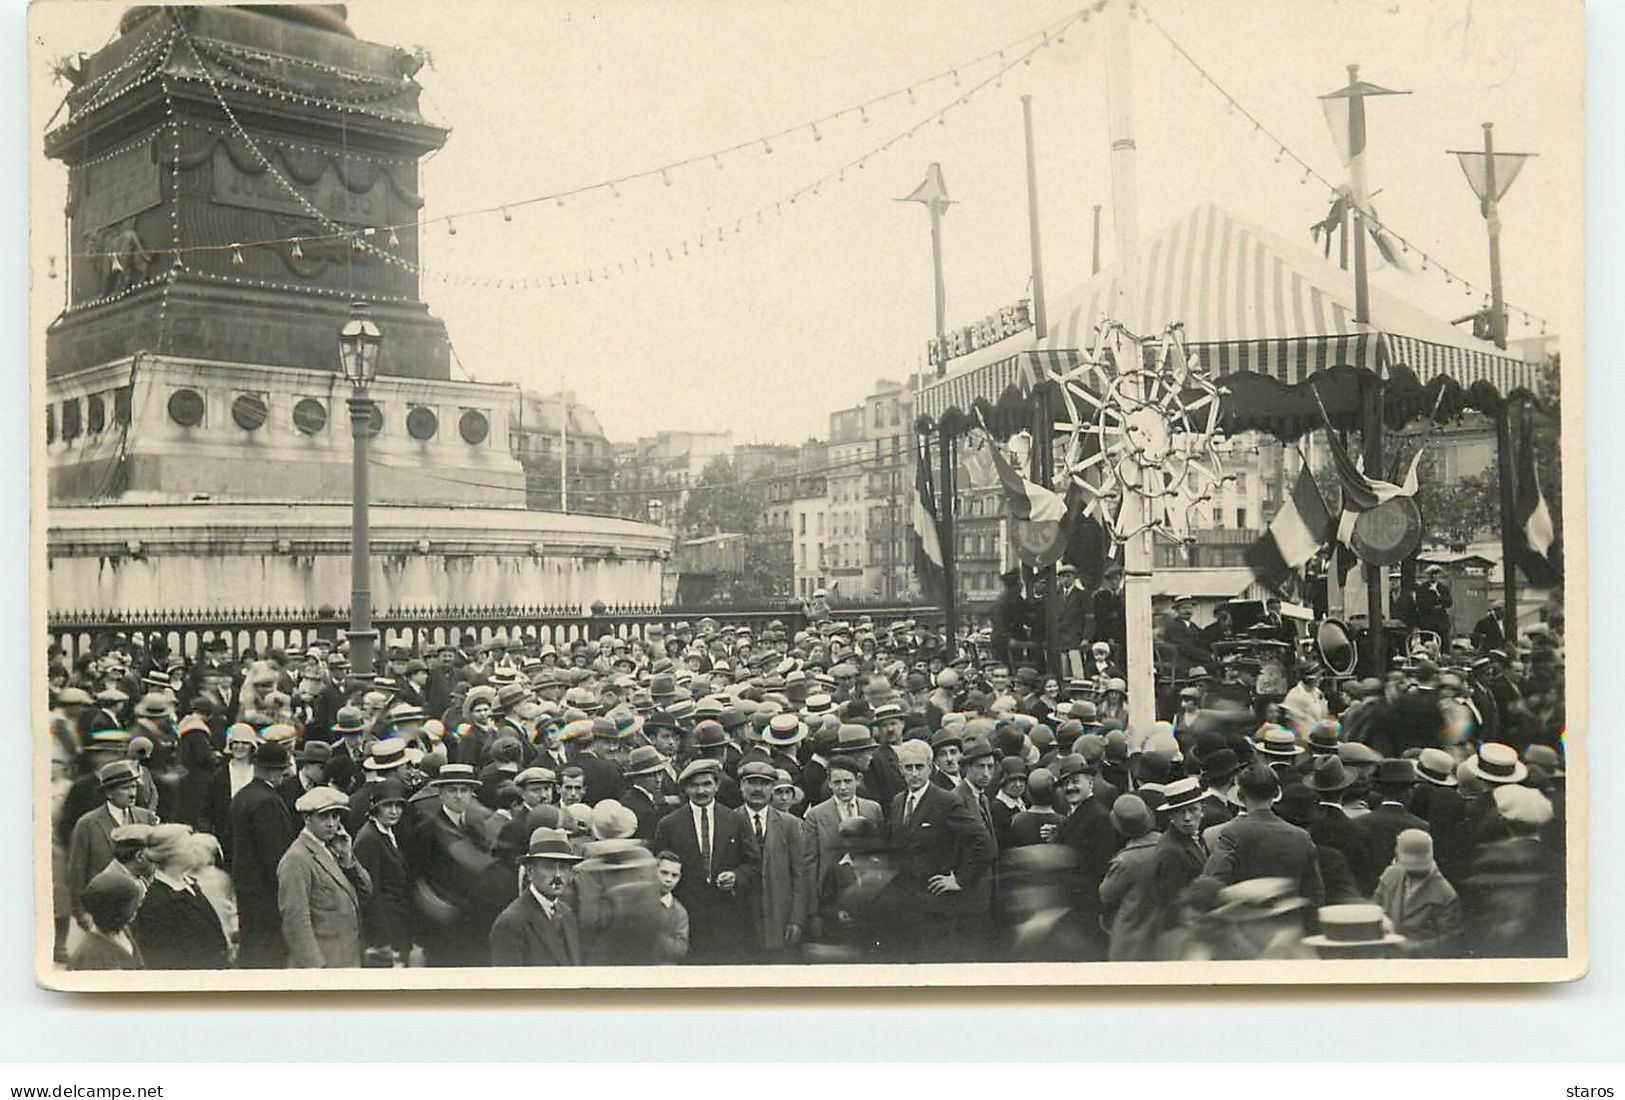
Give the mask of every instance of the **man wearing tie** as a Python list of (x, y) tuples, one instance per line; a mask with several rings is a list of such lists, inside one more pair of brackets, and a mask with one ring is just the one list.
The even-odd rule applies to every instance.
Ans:
[(1170, 784), (1164, 790), (1164, 801), (1156, 808), (1168, 823), (1157, 846), (1153, 875), (1153, 889), (1164, 928), (1173, 928), (1178, 922), (1180, 896), (1192, 880), (1200, 875), (1209, 855), (1208, 849), (1201, 838), (1202, 802), (1210, 794), (1196, 777), (1187, 777)]
[(688, 802), (664, 817), (656, 827), (652, 850), (673, 852), (680, 857), (685, 871), (673, 894), (686, 908), (690, 919), (690, 960), (697, 963), (725, 963), (743, 961), (751, 929), (751, 898), (758, 882), (759, 850), (745, 815), (715, 802), (722, 770), (719, 761), (702, 758), (691, 761), (679, 775), (679, 784)]
[(519, 895), (494, 921), (489, 934), (489, 955), (493, 966), (540, 965), (581, 965), (582, 955), (576, 916), (563, 896), (574, 875), (574, 865), (582, 860), (572, 849), (563, 830), (539, 827), (532, 835), (529, 846), (521, 861), (525, 884)]
[(835, 914), (838, 907), (836, 868), (844, 861), (850, 863), (840, 836), (840, 825), (849, 819), (862, 818), (880, 829), (884, 816), (881, 803), (857, 796), (863, 770), (855, 760), (844, 756), (834, 756), (829, 762), (826, 781), (832, 793), (831, 797), (808, 810), (803, 820), (812, 828), (813, 860), (813, 888), (814, 936), (822, 936), (821, 925), (828, 923), (831, 931), (835, 929)]
[(965, 922), (972, 905), (970, 896), (991, 868), (991, 839), (975, 809), (963, 795), (940, 788), (931, 782), (932, 752), (926, 743), (913, 739), (896, 747), (907, 790), (893, 799), (888, 834), (895, 870), (892, 927), (886, 931), (892, 956), (917, 961), (965, 961)]
[(787, 956), (798, 947), (812, 910), (812, 855), (802, 821), (769, 805), (778, 772), (771, 763), (755, 759), (744, 762), (737, 773), (744, 801), (742, 811), (750, 825), (752, 835), (760, 854), (760, 881), (755, 897), (763, 961), (788, 961)]

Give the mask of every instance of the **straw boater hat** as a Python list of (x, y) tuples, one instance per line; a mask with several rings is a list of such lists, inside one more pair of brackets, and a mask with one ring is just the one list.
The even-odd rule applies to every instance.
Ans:
[(1459, 785), (1455, 775), (1455, 761), (1447, 751), (1437, 748), (1425, 748), (1415, 760), (1416, 776), (1429, 783), (1437, 786), (1452, 787)]
[(1161, 810), (1170, 811), (1200, 803), (1209, 793), (1197, 777), (1186, 777), (1165, 785), (1162, 790), (1162, 799), (1157, 808)]
[(1516, 751), (1508, 745), (1492, 742), (1480, 746), (1475, 756), (1466, 761), (1466, 771), (1489, 783), (1497, 785), (1520, 783), (1528, 774), (1527, 766), (1519, 760)]
[(808, 726), (793, 714), (776, 714), (770, 720), (762, 738), (765, 743), (777, 747), (786, 747), (799, 743), (808, 736)]
[(1321, 933), (1304, 937), (1304, 945), (1327, 952), (1395, 945), (1405, 942), (1405, 937), (1386, 930), (1383, 910), (1380, 905), (1362, 903), (1326, 906), (1317, 910)]
[(441, 766), (435, 778), (429, 782), (429, 786), (443, 786), (460, 785), (472, 787), (479, 787), (480, 783), (473, 765), (458, 763), (449, 763)]

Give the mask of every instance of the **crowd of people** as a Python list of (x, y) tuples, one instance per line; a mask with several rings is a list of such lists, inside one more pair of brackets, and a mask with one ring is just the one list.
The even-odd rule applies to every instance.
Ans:
[(374, 676), (355, 675), (344, 642), (235, 654), (219, 639), (188, 659), (154, 638), (120, 637), (71, 663), (52, 660), (50, 734), (57, 959), (79, 969), (602, 965), (1559, 956), (1565, 953), (1565, 819), (1561, 621), (1509, 635), (1446, 638), (1397, 657), (1383, 677), (1335, 678), (1306, 658), (1291, 685), (1267, 685), (1185, 660), (1155, 724), (1131, 725), (1117, 622), (1090, 615), (1072, 658), (945, 645), (921, 624), (820, 615), (804, 624), (726, 625), (712, 619), (553, 646), (526, 630), (465, 648), (387, 649)]

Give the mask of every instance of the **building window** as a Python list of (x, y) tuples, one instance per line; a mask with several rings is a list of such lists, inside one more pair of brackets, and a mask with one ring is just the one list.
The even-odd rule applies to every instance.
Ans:
[(807, 534), (807, 518), (806, 513), (801, 513), (799, 517), (799, 534), (803, 535), (803, 536)]
[(1246, 508), (1236, 508), (1236, 528), (1244, 530), (1247, 526), (1247, 512)]

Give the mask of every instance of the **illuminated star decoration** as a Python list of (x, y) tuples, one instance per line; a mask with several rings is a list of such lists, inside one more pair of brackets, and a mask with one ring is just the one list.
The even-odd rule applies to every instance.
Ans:
[[(1187, 353), (1180, 323), (1169, 323), (1157, 341), (1152, 365), (1144, 352), (1151, 342), (1133, 334), (1116, 321), (1099, 325), (1096, 348), (1077, 366), (1054, 375), (1066, 406), (1065, 419), (1053, 422), (1066, 444), (1062, 474), (1088, 496), (1088, 509), (1120, 544), (1146, 529), (1182, 544), (1188, 536), (1191, 511), (1210, 499), (1213, 491), (1232, 475), (1226, 475), (1216, 446), (1222, 390), (1207, 376), (1194, 352)], [(1144, 523), (1130, 527), (1134, 511), (1120, 506), (1130, 492), (1147, 501)]]

